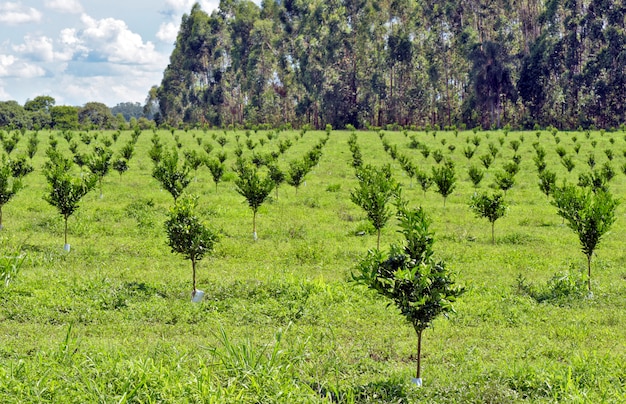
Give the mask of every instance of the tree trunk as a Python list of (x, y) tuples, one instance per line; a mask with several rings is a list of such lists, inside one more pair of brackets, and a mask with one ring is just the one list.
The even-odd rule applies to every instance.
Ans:
[(68, 243), (67, 242), (68, 224), (68, 216), (66, 215), (64, 215), (64, 242), (67, 246)]
[(4, 229), (3, 228), (2, 217), (2, 206), (0, 206), (0, 230)]
[(494, 233), (495, 221), (491, 223), (491, 228), (492, 240), (492, 244), (495, 245), (495, 235)]
[(192, 276), (193, 288), (192, 297), (195, 295), (196, 291), (196, 259), (194, 258), (191, 259), (192, 265)]
[(588, 272), (588, 291), (591, 292), (591, 264), (592, 254), (588, 254), (587, 256)]
[(257, 240), (256, 223), (256, 210), (253, 210), (253, 236), (255, 242)]
[(380, 250), (380, 244), (381, 232), (381, 228), (378, 228), (377, 231), (377, 250)]
[(422, 334), (423, 330), (418, 330), (420, 331), (417, 331), (418, 338), (417, 349), (417, 360), (416, 373), (416, 377), (417, 379), (421, 379), (421, 352)]

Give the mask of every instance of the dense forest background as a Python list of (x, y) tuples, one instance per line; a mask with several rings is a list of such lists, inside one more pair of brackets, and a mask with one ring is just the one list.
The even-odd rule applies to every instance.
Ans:
[(591, 0), (432, 0), (265, 0), (260, 7), (248, 0), (221, 0), (219, 9), (209, 15), (197, 4), (183, 17), (176, 44), (161, 84), (150, 91), (146, 108), (156, 112), (157, 121), (175, 126), (183, 124), (204, 124), (215, 126), (268, 124), (272, 126), (288, 123), (319, 128), (329, 124), (336, 128), (399, 125), (406, 126), (511, 127), (554, 126), (561, 129), (584, 127), (616, 127), (625, 122), (626, 78), (626, 6), (623, 1)]

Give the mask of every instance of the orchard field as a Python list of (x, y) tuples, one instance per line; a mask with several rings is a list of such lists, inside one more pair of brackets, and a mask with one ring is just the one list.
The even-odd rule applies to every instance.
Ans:
[[(132, 139), (133, 132), (39, 132), (33, 172), (23, 179), (25, 187), (2, 208), (2, 267), (20, 269), (0, 290), (0, 403), (79, 402), (125, 403), (182, 402), (230, 403), (403, 402), (626, 402), (626, 223), (626, 132), (387, 131), (381, 132), (331, 131), (319, 160), (297, 191), (284, 182), (261, 207), (257, 216), (258, 241), (252, 238), (252, 213), (243, 197), (235, 191), (233, 168), (238, 142), (245, 158), (257, 157), (281, 149), (276, 163), (284, 170), (326, 137), (325, 131), (161, 131), (140, 133), (127, 171), (121, 176), (113, 170), (103, 178), (102, 198), (97, 187), (81, 200), (79, 209), (68, 219), (70, 252), (63, 251), (64, 218), (42, 198), (48, 186), (42, 172), (49, 143), (71, 158), (70, 143), (86, 154), (96, 145), (109, 143), (115, 154)], [(389, 165), (411, 206), (423, 206), (433, 222), (435, 254), (446, 262), (466, 292), (455, 304), (456, 314), (439, 318), (423, 333), (423, 388), (412, 386), (416, 353), (416, 333), (392, 305), (350, 279), (357, 263), (376, 243), (376, 236), (363, 210), (351, 202), (350, 193), (357, 185), (349, 140), (355, 134), (364, 164)], [(191, 265), (169, 250), (164, 225), (173, 198), (152, 176), (151, 148), (157, 135), (166, 150), (195, 151), (203, 157), (212, 145), (211, 157), (226, 152), (225, 175), (217, 187), (206, 164), (199, 167), (185, 191), (199, 196), (198, 214), (220, 235), (214, 251), (198, 264), (197, 287), (207, 292), (202, 303), (190, 303)], [(578, 183), (579, 175), (590, 171), (590, 155), (597, 169), (613, 167), (609, 188), (620, 200), (614, 225), (600, 243), (592, 262), (592, 296), (586, 292), (586, 261), (575, 233), (565, 225), (540, 188), (535, 161), (538, 147), (545, 150), (546, 169), (556, 173), (558, 182)], [(515, 157), (520, 167), (504, 199), (510, 204), (506, 215), (495, 223), (495, 245), (488, 220), (474, 217), (467, 204), (474, 192), (490, 190), (495, 179)], [(434, 185), (424, 192), (416, 179), (410, 179), (397, 161), (400, 153), (427, 174), (447, 158), (454, 162), (457, 186), (444, 204)], [(381, 250), (401, 241), (395, 218), (382, 231)], [(476, 189), (467, 176), (470, 164), (483, 170), (485, 176)], [(11, 156), (25, 155), (31, 133), (22, 134)], [(496, 156), (487, 170), (480, 157)], [(568, 172), (559, 152), (575, 166)], [(464, 151), (476, 149), (471, 159)]]

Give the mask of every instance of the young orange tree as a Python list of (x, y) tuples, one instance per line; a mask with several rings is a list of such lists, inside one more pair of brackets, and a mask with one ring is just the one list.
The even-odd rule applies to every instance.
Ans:
[(453, 303), (464, 291), (463, 287), (456, 286), (444, 262), (435, 260), (432, 247), (434, 240), (433, 235), (429, 229), (430, 221), (423, 209), (408, 210), (404, 203), (399, 203), (398, 214), (402, 234), (405, 238), (404, 246), (391, 245), (389, 253), (385, 254), (379, 250), (370, 250), (367, 255), (358, 265), (358, 272), (351, 275), (357, 283), (362, 284), (391, 300), (415, 330), (417, 335), (417, 362), (415, 383), (421, 386), (421, 349), (423, 332), (438, 315), (454, 312)]

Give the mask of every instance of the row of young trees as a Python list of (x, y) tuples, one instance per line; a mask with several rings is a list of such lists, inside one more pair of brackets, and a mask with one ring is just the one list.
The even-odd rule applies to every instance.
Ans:
[[(351, 192), (351, 200), (365, 211), (370, 222), (377, 231), (377, 247), (369, 252), (359, 263), (356, 274), (352, 275), (354, 281), (364, 285), (391, 300), (417, 333), (417, 365), (415, 383), (421, 387), (421, 353), (423, 332), (438, 315), (454, 311), (453, 302), (464, 293), (464, 288), (456, 286), (444, 262), (433, 259), (433, 235), (429, 230), (430, 221), (422, 208), (410, 210), (401, 196), (401, 187), (392, 176), (390, 166), (375, 167), (368, 164), (363, 166), (361, 153), (354, 133), (348, 141), (359, 185)], [(557, 213), (578, 236), (582, 251), (587, 257), (587, 288), (591, 296), (591, 258), (600, 240), (609, 230), (616, 219), (615, 212), (619, 202), (609, 191), (604, 181), (601, 186), (592, 182), (576, 185), (564, 184), (557, 187), (554, 182), (546, 187), (542, 175), (545, 169), (544, 156), (540, 152), (535, 160), (538, 170), (541, 190), (552, 198), (551, 204), (557, 208)], [(470, 209), (477, 217), (486, 218), (491, 222), (492, 243), (495, 244), (494, 223), (505, 215), (508, 206), (503, 193), (497, 192), (474, 193), (468, 204)], [(391, 245), (388, 253), (380, 252), (380, 238), (381, 230), (392, 216), (390, 206), (392, 200), (396, 200), (397, 214), (401, 231), (405, 238), (403, 245)], [(453, 165), (448, 159), (440, 168), (434, 167), (432, 179), (438, 186), (438, 192), (445, 197), (454, 187)], [(398, 161), (405, 172), (412, 178), (419, 170), (406, 156), (398, 154), (396, 146), (388, 146), (387, 150), (393, 159)], [(447, 170), (451, 171), (451, 175), (442, 174)], [(518, 146), (512, 145), (516, 153)]]
[(464, 0), (411, 1), (337, 0), (267, 0), (259, 6), (249, 0), (220, 1), (220, 7), (208, 16), (197, 4), (183, 17), (175, 46), (161, 83), (149, 92), (147, 105), (160, 111), (159, 120), (175, 125), (182, 123), (221, 125), (268, 124), (276, 126), (288, 122), (296, 126), (308, 124), (320, 129), (328, 122), (336, 128), (374, 126), (384, 127), (389, 124), (447, 127), (451, 126), (484, 127), (551, 125), (561, 128), (575, 128), (579, 126), (616, 127), (626, 121), (625, 93), (626, 89), (624, 3), (617, 1), (591, 0), (587, 1), (529, 0), (519, 2)]

